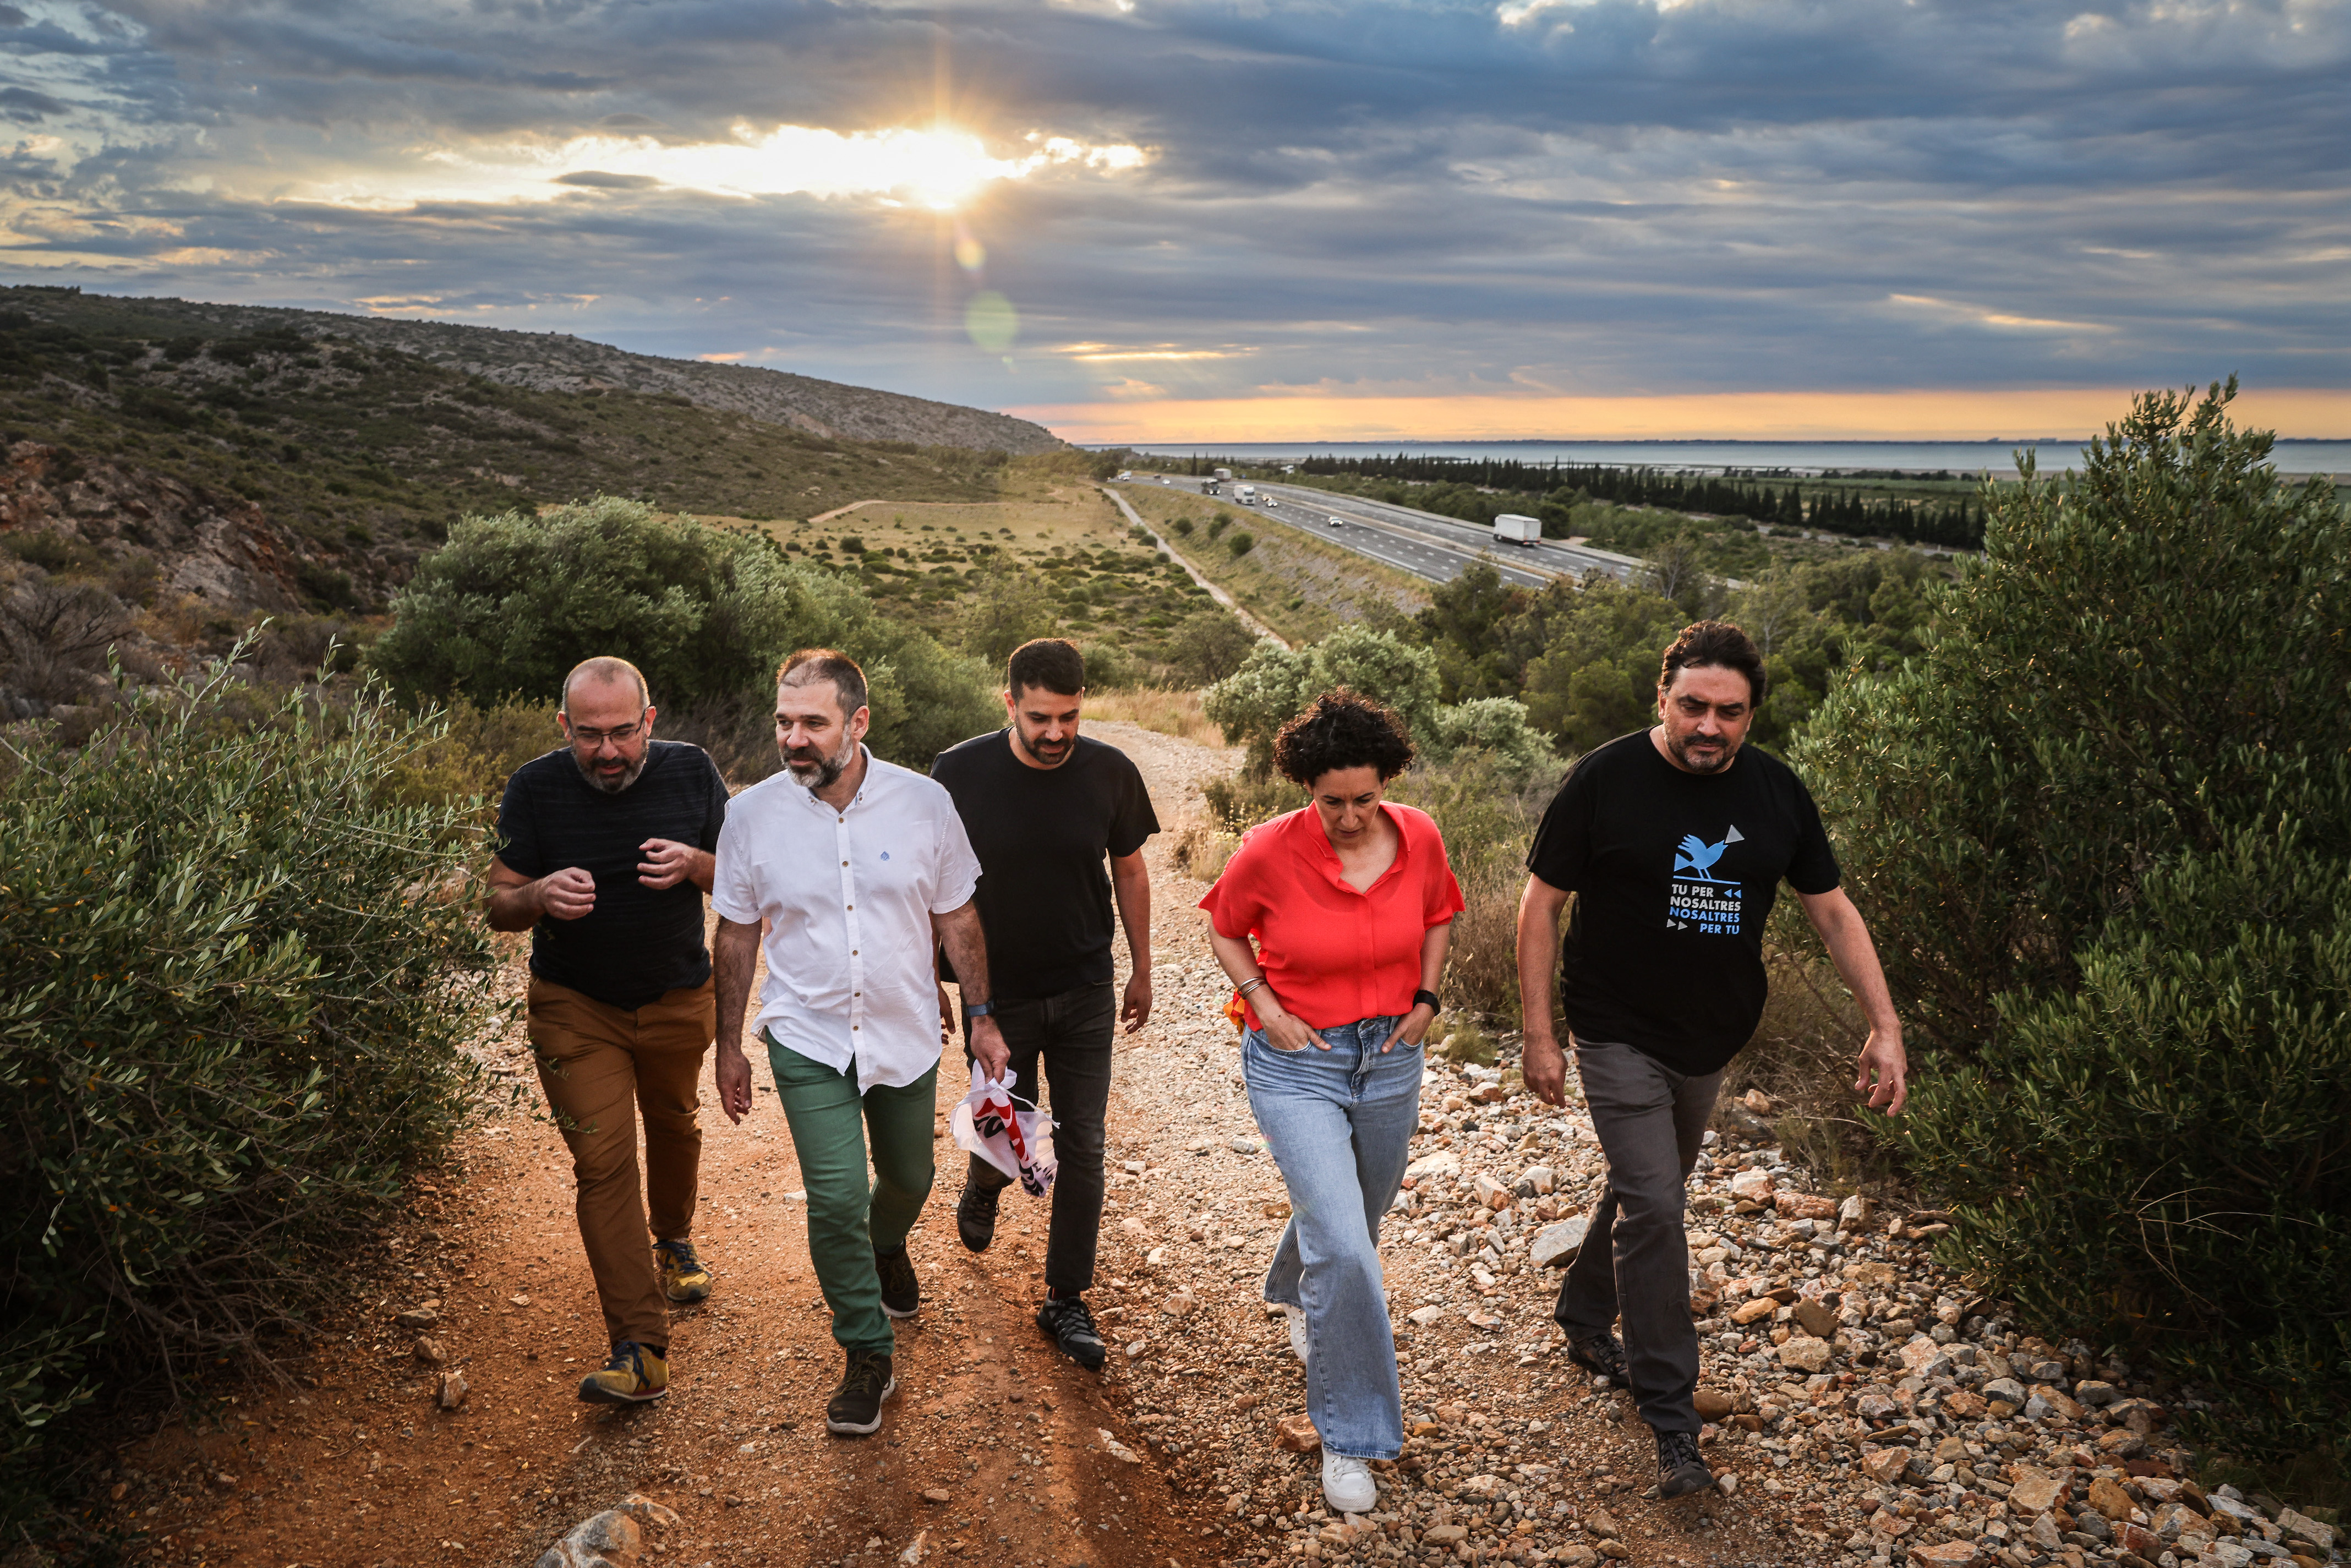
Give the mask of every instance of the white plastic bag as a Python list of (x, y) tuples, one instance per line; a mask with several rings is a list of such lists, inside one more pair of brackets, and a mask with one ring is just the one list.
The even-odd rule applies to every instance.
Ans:
[(1050, 1188), (1058, 1169), (1051, 1137), (1052, 1119), (1032, 1106), (1025, 1109), (1006, 1081), (988, 1079), (977, 1062), (971, 1068), (971, 1091), (951, 1113), (950, 1125), (956, 1144), (1015, 1179), (1032, 1196), (1042, 1196)]

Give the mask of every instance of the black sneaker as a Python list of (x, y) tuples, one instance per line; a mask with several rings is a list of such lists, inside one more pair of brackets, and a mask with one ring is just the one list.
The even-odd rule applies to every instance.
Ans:
[(1001, 1188), (982, 1188), (967, 1181), (956, 1206), (956, 1222), (959, 1238), (967, 1249), (976, 1253), (985, 1251), (993, 1239)]
[(1681, 1431), (1656, 1432), (1660, 1500), (1671, 1500), (1712, 1488), (1717, 1479), (1699, 1455), (1696, 1435)]
[(882, 1405), (895, 1389), (892, 1356), (877, 1353), (852, 1351), (848, 1354), (844, 1376), (826, 1406), (826, 1428), (834, 1434), (865, 1436), (877, 1430), (882, 1421)]
[(1571, 1361), (1606, 1379), (1615, 1387), (1629, 1387), (1628, 1371), (1622, 1345), (1613, 1333), (1604, 1333), (1580, 1339), (1570, 1339), (1566, 1348)]
[(922, 1302), (920, 1286), (906, 1249), (903, 1246), (887, 1252), (876, 1249), (874, 1256), (879, 1281), (882, 1304), (886, 1314), (896, 1320), (914, 1316)]
[(1106, 1349), (1096, 1329), (1090, 1310), (1081, 1297), (1049, 1297), (1037, 1314), (1038, 1327), (1054, 1339), (1060, 1350), (1086, 1370), (1100, 1370), (1106, 1358)]

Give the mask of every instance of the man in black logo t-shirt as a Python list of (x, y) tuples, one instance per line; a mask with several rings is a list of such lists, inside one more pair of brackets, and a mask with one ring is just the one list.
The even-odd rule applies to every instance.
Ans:
[[(1142, 1027), (1151, 1010), (1150, 886), (1142, 845), (1160, 829), (1140, 774), (1123, 752), (1079, 736), (1084, 666), (1078, 648), (1063, 639), (1039, 639), (1014, 651), (1008, 667), (1008, 728), (964, 742), (936, 758), (931, 776), (949, 791), (984, 871), (975, 895), (986, 937), (995, 1018), (1009, 1047), (1013, 1093), (1039, 1103), (1039, 1070), (1050, 1083), (1057, 1160), (1046, 1266), (1047, 1298), (1037, 1322), (1064, 1353), (1092, 1370), (1107, 1354), (1081, 1296), (1092, 1282), (1103, 1192), (1103, 1149), (1115, 1019), (1123, 1016), (1129, 1033)], [(983, 1251), (993, 1238), (999, 1196), (1010, 1178), (975, 1155), (957, 1209), (958, 1232), (967, 1249)], [(1113, 890), (1133, 963), (1122, 1006), (1113, 1002)]]
[(1517, 940), (1526, 1023), (1523, 1070), (1528, 1087), (1551, 1104), (1563, 1104), (1564, 1060), (1551, 1022), (1551, 977), (1562, 907), (1575, 895), (1562, 967), (1562, 999), (1590, 1113), (1608, 1162), (1608, 1181), (1555, 1308), (1573, 1360), (1631, 1388), (1657, 1440), (1661, 1496), (1678, 1497), (1713, 1485), (1696, 1446), (1698, 1348), (1690, 1316), (1683, 1197), (1726, 1065), (1754, 1032), (1767, 998), (1761, 936), (1782, 879), (1791, 884), (1871, 1024), (1855, 1087), (1889, 1115), (1902, 1108), (1907, 1066), (1898, 1023), (1865, 925), (1839, 885), (1839, 871), (1810, 793), (1785, 763), (1741, 744), (1766, 687), (1761, 657), (1743, 631), (1705, 621), (1685, 629), (1663, 656), (1656, 727), (1610, 741), (1580, 758), (1548, 810), (1532, 845)]
[[(715, 765), (699, 747), (651, 739), (655, 713), (637, 667), (615, 657), (585, 661), (566, 678), (560, 722), (569, 745), (527, 763), (509, 779), (500, 810), (501, 851), (491, 865), (490, 923), (499, 931), (533, 930), (527, 1021), (544, 1092), (574, 1159), (577, 1216), (612, 1345), (610, 1362), (579, 1385), (582, 1400), (641, 1404), (666, 1393), (667, 1303), (702, 1301), (711, 1283), (690, 1239), (699, 1175), (698, 1080), (703, 1058), (716, 1033), (716, 1007), (703, 910), (729, 797)], [(637, 1123), (644, 1122), (644, 1188), (639, 1189)]]

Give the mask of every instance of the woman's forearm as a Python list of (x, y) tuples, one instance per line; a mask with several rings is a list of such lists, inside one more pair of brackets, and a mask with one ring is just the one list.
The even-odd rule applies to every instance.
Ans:
[(1424, 936), (1420, 957), (1420, 989), (1437, 993), (1440, 989), (1448, 949), (1452, 921), (1428, 927)]

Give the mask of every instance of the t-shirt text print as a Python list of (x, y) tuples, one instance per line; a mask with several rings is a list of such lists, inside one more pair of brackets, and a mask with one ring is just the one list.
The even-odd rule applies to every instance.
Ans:
[(1667, 927), (1675, 930), (1694, 930), (1701, 935), (1740, 936), (1743, 907), (1741, 883), (1707, 874), (1731, 844), (1740, 841), (1742, 836), (1733, 824), (1720, 841), (1709, 844), (1697, 834), (1685, 834), (1674, 852)]

